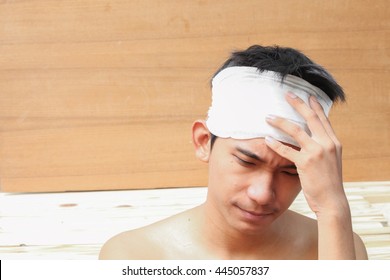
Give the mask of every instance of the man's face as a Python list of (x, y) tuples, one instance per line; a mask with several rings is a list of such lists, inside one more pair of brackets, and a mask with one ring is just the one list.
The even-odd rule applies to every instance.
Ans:
[(291, 162), (269, 149), (262, 138), (243, 140), (217, 138), (209, 157), (209, 188), (208, 199), (218, 210), (218, 214), (225, 219), (226, 223), (238, 230), (249, 233), (255, 233), (267, 227), (289, 207), (301, 189), (300, 182), (295, 165)]

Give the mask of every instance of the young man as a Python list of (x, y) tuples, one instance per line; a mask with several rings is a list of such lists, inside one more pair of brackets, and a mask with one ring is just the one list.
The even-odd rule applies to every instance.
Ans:
[[(253, 46), (246, 50), (234, 53), (217, 72), (212, 82), (213, 100), (206, 123), (201, 120), (194, 122), (192, 131), (196, 157), (209, 165), (208, 192), (206, 202), (198, 207), (140, 229), (122, 233), (109, 240), (103, 247), (100, 254), (100, 259), (367, 259), (366, 249), (360, 238), (353, 233), (349, 205), (343, 189), (341, 158), (341, 146), (327, 118), (332, 101), (344, 100), (343, 91), (328, 72), (301, 53), (289, 48)], [(311, 219), (288, 209), (300, 191), (304, 193), (307, 203), (318, 219)]]

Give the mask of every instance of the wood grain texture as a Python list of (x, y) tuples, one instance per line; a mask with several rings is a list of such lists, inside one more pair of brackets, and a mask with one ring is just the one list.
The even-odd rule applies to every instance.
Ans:
[[(46, 193), (0, 193), (0, 256), (1, 260), (17, 259), (21, 260), (46, 259), (97, 259), (102, 244), (110, 238), (118, 233), (147, 225), (196, 206), (204, 202), (207, 194), (207, 188), (180, 188), (149, 190), (96, 191), (88, 192)], [(390, 182), (360, 182), (345, 184), (345, 189), (350, 205), (354, 231), (360, 235), (366, 246), (370, 259), (390, 260)], [(309, 217), (315, 217), (301, 192), (290, 208), (290, 209)]]
[(196, 119), (205, 117), (210, 101), (209, 79), (231, 51), (255, 44), (292, 46), (301, 50), (314, 60), (329, 69), (344, 88), (348, 97), (348, 103), (336, 106), (331, 115), (332, 123), (344, 146), (345, 181), (390, 180), (390, 81), (389, 77), (390, 17), (388, 1), (325, 1), (227, 1), (217, 0), (181, 1), (177, 0), (121, 1), (81, 0), (75, 1), (0, 1), (0, 186), (2, 191), (44, 191), (145, 188), (207, 185), (206, 167), (195, 160), (190, 142), (191, 123)]

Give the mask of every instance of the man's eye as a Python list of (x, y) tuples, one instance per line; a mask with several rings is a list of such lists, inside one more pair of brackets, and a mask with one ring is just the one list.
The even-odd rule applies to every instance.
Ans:
[(252, 162), (249, 162), (244, 160), (237, 156), (235, 156), (241, 164), (248, 166), (248, 165), (251, 166), (256, 165)]
[(296, 173), (287, 171), (282, 171), (282, 173), (288, 176), (297, 176), (300, 174)]

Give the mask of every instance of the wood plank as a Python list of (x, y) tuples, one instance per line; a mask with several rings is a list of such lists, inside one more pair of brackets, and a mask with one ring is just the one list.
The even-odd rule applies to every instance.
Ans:
[[(179, 68), (171, 70), (162, 69), (118, 69), (98, 70), (85, 69), (55, 70), (51, 71), (41, 70), (1, 71), (0, 84), (4, 89), (0, 97), (0, 117), (4, 130), (13, 129), (29, 129), (33, 124), (38, 125), (42, 122), (59, 119), (59, 124), (66, 122), (78, 124), (82, 121), (86, 123), (90, 122), (95, 124), (99, 121), (103, 122), (107, 119), (116, 120), (122, 117), (132, 121), (134, 117), (147, 119), (155, 117), (166, 118), (189, 116), (205, 116), (211, 100), (209, 84), (209, 78), (212, 74), (212, 70)], [(367, 81), (356, 83), (359, 79), (364, 80), (367, 71), (350, 73), (347, 85), (350, 89), (346, 93), (349, 99), (347, 104), (337, 104), (331, 114), (331, 119), (338, 133), (342, 133), (344, 129), (349, 129), (348, 125), (354, 125), (350, 132), (362, 126), (364, 130), (386, 128), (390, 121), (388, 109), (389, 103), (390, 82), (386, 82), (387, 73), (372, 73), (367, 76)], [(383, 129), (376, 132), (383, 135), (377, 140), (388, 141), (387, 129)], [(376, 97), (367, 98), (366, 91), (372, 92)], [(389, 148), (386, 144), (375, 148)], [(362, 138), (371, 133), (363, 133)], [(382, 85), (374, 87), (376, 83)], [(361, 87), (359, 91), (354, 88)]]
[[(55, 42), (50, 43), (37, 41), (33, 43), (5, 44), (0, 45), (0, 69), (11, 70), (45, 69), (116, 68), (144, 68), (153, 69), (157, 64), (161, 68), (181, 68), (185, 65), (191, 68), (207, 68), (215, 69), (222, 63), (222, 59), (231, 51), (248, 47), (253, 44), (277, 44), (295, 47), (303, 51), (333, 71), (343, 69), (361, 69), (363, 65), (365, 70), (377, 70), (389, 67), (389, 60), (385, 59), (390, 40), (390, 30), (359, 31), (347, 30), (337, 32), (331, 31), (315, 32), (302, 30), (298, 32), (282, 32), (276, 33), (265, 30), (261, 33), (262, 39), (260, 43), (257, 35), (238, 35), (209, 37), (179, 38), (169, 38), (162, 40), (158, 38), (131, 40), (122, 39), (117, 41)], [(384, 58), (377, 61), (378, 55)], [(299, 35), (300, 41), (296, 40)], [(326, 42), (322, 39), (326, 37)], [(355, 59), (359, 55), (359, 60)]]
[[(174, 0), (118, 1), (87, 0), (55, 1), (38, 0), (32, 1), (0, 1), (0, 188), (9, 191), (45, 191), (106, 189), (143, 188), (206, 185), (206, 168), (195, 163), (189, 141), (189, 129), (193, 119), (205, 117), (210, 101), (209, 79), (230, 51), (254, 44), (278, 44), (299, 48), (316, 61), (326, 66), (342, 84), (348, 96), (348, 104), (336, 107), (331, 116), (334, 127), (344, 146), (345, 172), (344, 179), (350, 181), (373, 180), (389, 180), (390, 150), (390, 115), (389, 44), (389, 4), (384, 0), (369, 4), (362, 0), (325, 1), (291, 0), (271, 3), (264, 0), (225, 1), (221, 0), (183, 1)], [(151, 147), (157, 158), (141, 156), (142, 147)], [(125, 133), (119, 129), (131, 129), (133, 133)], [(303, 17), (299, 11), (308, 11)], [(161, 134), (166, 140), (161, 143)]]
[(386, 180), (390, 177), (389, 173), (390, 157), (377, 157), (361, 158), (359, 157), (355, 159), (343, 159), (343, 177), (351, 180), (357, 182), (360, 180), (364, 180), (364, 178), (369, 177), (379, 181), (382, 180)]
[[(110, 237), (120, 232), (149, 224), (201, 204), (205, 199), (207, 192), (207, 188), (171, 188), (173, 189), (84, 192), (50, 193), (33, 194), (29, 193), (12, 194), (8, 193), (0, 193), (0, 259), (96, 259), (102, 244)], [(370, 259), (390, 259), (390, 202), (383, 203), (389, 207), (376, 208), (376, 202), (368, 202), (366, 198), (376, 194), (388, 197), (390, 190), (390, 182), (360, 182), (358, 183), (345, 183), (346, 194), (350, 202), (354, 230), (361, 236), (367, 247)], [(290, 208), (307, 216), (314, 216), (301, 193)]]
[[(224, 0), (202, 1), (187, 1), (167, 0), (99, 1), (89, 0), (60, 2), (56, 1), (23, 1), (1, 2), (0, 17), (1, 30), (0, 37), (5, 43), (37, 42), (90, 41), (154, 38), (185, 37), (208, 37), (240, 34), (244, 31), (249, 34), (260, 34), (266, 29), (273, 32), (279, 32), (281, 27), (287, 28), (292, 32), (299, 32), (303, 30), (309, 30), (317, 32), (328, 31), (336, 32), (346, 30), (382, 30), (388, 28), (388, 21), (389, 9), (386, 1), (376, 1), (374, 5), (367, 5), (366, 1), (355, 1), (345, 0), (341, 2), (335, 0), (324, 2), (300, 0), (291, 0), (273, 3), (263, 0), (230, 1), (228, 6)], [(311, 11), (304, 16), (296, 12), (291, 11)], [(76, 26), (78, 32), (69, 32)]]
[[(140, 123), (124, 125), (111, 125), (107, 126), (36, 130), (13, 132), (2, 136), (3, 144), (0, 150), (2, 157), (9, 160), (0, 162), (2, 176), (0, 180), (3, 191), (45, 191), (77, 190), (81, 188), (86, 190), (138, 188), (154, 188), (184, 186), (201, 186), (206, 184), (206, 166), (195, 159), (189, 133), (185, 135), (175, 133), (179, 129), (184, 131), (189, 129), (190, 123), (164, 121), (164, 124), (146, 123)], [(155, 134), (160, 137), (155, 140)]]

